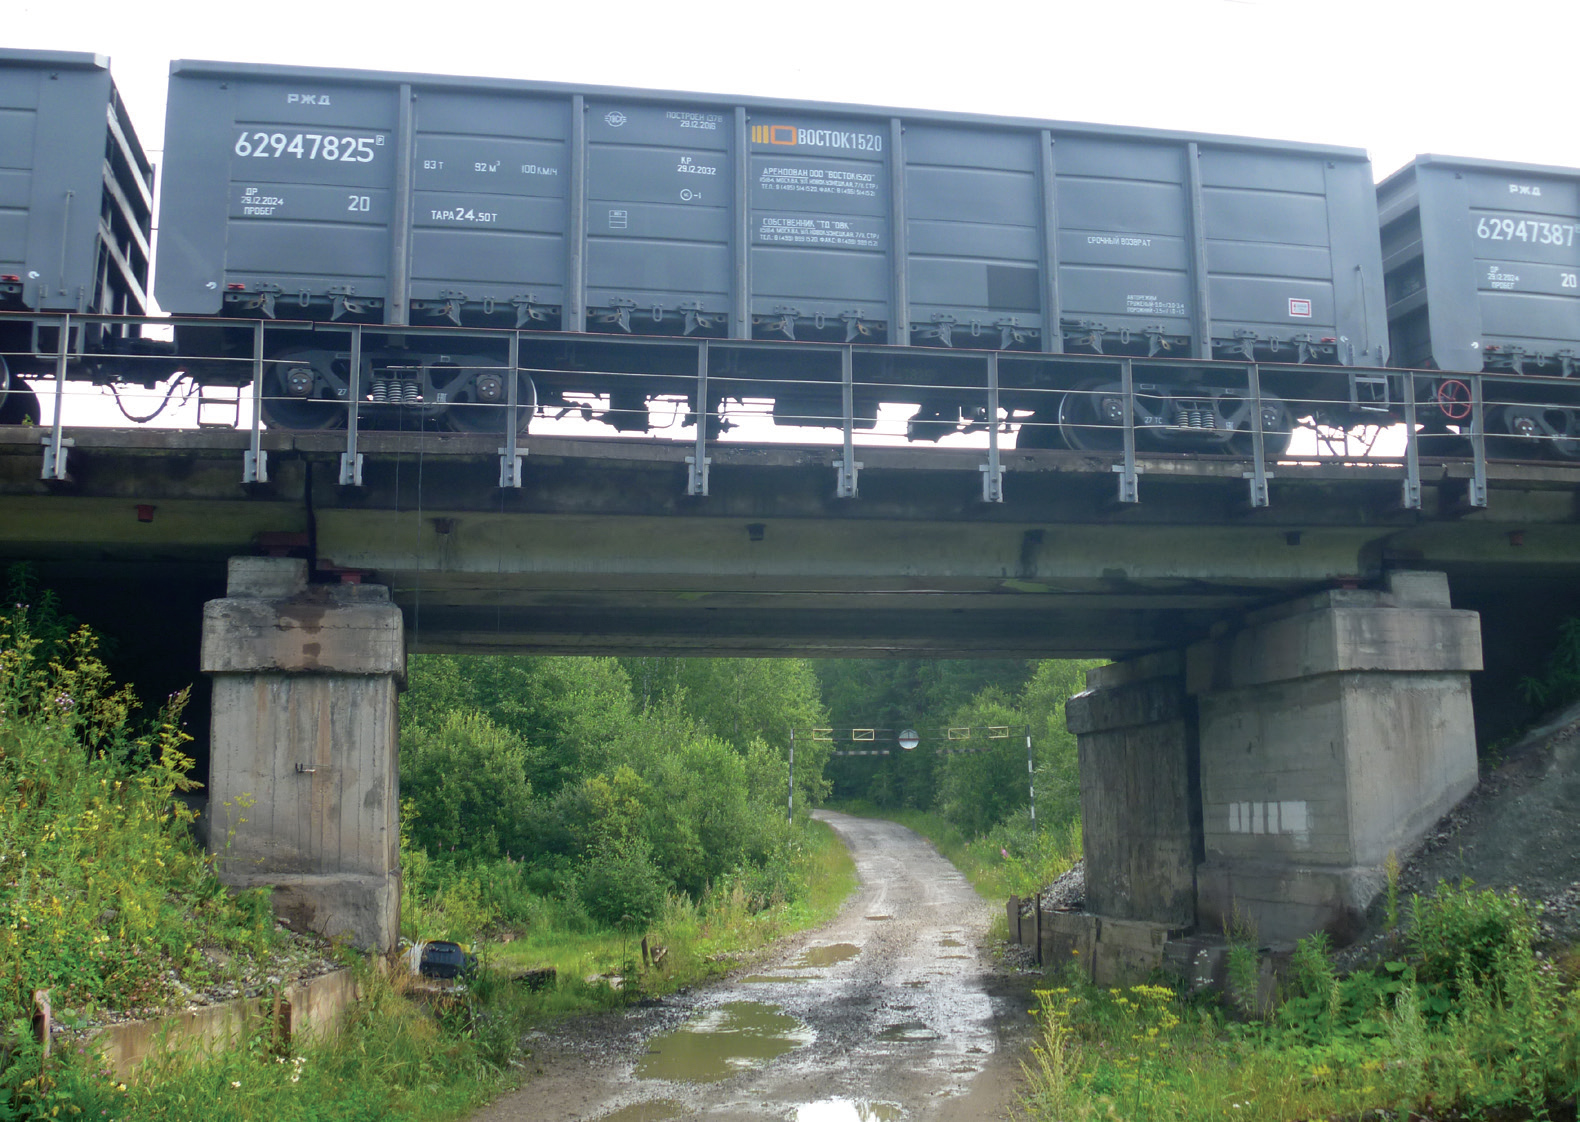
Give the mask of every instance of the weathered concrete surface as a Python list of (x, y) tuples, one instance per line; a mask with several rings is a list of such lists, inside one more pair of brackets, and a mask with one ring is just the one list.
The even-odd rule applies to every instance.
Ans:
[(1128, 985), (1142, 982), (1164, 965), (1166, 946), (1184, 930), (1181, 926), (1141, 921), (1116, 919), (1087, 912), (1072, 912), (1049, 909), (1039, 911), (1035, 901), (1030, 914), (1021, 914), (1021, 901), (1011, 897), (1010, 941), (1037, 949), (1043, 969), (1058, 972), (1072, 971), (1087, 981), (1101, 986)]
[(1403, 854), (1416, 845), (1428, 827), (1472, 789), (1478, 776), (1468, 673), (1482, 666), (1477, 615), (1448, 608), (1447, 580), (1440, 574), (1396, 574), (1387, 591), (1328, 592), (1256, 614), (1233, 636), (1190, 648), (1185, 683), (1199, 698), (1204, 861), (1197, 871), (1199, 921), (1208, 929), (1249, 922), (1264, 941), (1287, 940), (1321, 929), (1344, 941), (1361, 928), (1365, 908), (1383, 881), (1382, 866), (1390, 852)]
[(128, 1080), (149, 1057), (166, 1052), (213, 1053), (235, 1047), (266, 1017), (276, 1017), (275, 1030), (282, 1045), (321, 1040), (333, 1032), (361, 994), (352, 970), (343, 969), (282, 987), (277, 1002), (271, 997), (240, 998), (207, 1006), (201, 1006), (156, 1018), (110, 1024), (92, 1034), (90, 1045), (117, 1077)]
[(1194, 701), (1184, 693), (1182, 658), (1176, 653), (1167, 653), (1090, 670), (1087, 690), (1066, 702), (1066, 726), (1077, 735), (1084, 851), (1087, 873), (1087, 908), (1100, 916), (1191, 926), (1196, 918), (1195, 868), (1199, 862), (1200, 805), (1197, 787)]
[(210, 781), (211, 851), (218, 855), (221, 879), (236, 887), (272, 886), (279, 915), (306, 928), (380, 952), (392, 948), (398, 935), (399, 890), (397, 724), (396, 696), (405, 668), (402, 618), (383, 587), (353, 585), (307, 585), (305, 562), (290, 559), (234, 558), (227, 597), (205, 606), (202, 666), (214, 678)]

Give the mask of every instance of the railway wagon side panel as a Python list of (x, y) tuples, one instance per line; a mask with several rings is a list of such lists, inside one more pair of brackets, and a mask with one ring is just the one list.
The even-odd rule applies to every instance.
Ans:
[(312, 318), (318, 309), (334, 309), (323, 316), (344, 314), (344, 302), (388, 300), (392, 225), (399, 202), (396, 194), (398, 105), (395, 91), (387, 87), (316, 81), (204, 77), (172, 81), (167, 114), (166, 169), (162, 206), (157, 296), (164, 309), (179, 314), (234, 313), (261, 307), (267, 313)]
[(1334, 292), (1335, 267), (1329, 219), (1331, 201), (1322, 161), (1266, 154), (1204, 150), (1198, 156), (1202, 189), (1203, 228), (1215, 338), (1289, 341), (1302, 337), (1309, 343), (1324, 338), (1337, 342), (1339, 317)]
[(0, 49), (0, 279), (0, 296), (0, 306), (15, 310), (78, 311), (139, 314), (145, 310), (151, 212), (152, 170), (122, 109), (105, 60), (97, 55)]
[(750, 309), (754, 336), (807, 337), (810, 329), (822, 337), (843, 339), (856, 335), (885, 342), (892, 313), (894, 232), (890, 172), (892, 130), (887, 119), (748, 110), (749, 180), (747, 225), (750, 232)]
[(1038, 133), (1029, 130), (975, 129), (958, 126), (919, 124), (905, 129), (905, 205), (910, 341), (972, 346), (998, 346), (1004, 329), (1026, 329), (1026, 335), (1040, 339), (1043, 328), (1043, 206)]
[(1423, 155), (1379, 186), (1387, 254), (1390, 329), (1400, 344), (1400, 361), (1452, 371), (1513, 370), (1530, 373), (1569, 374), (1580, 349), (1580, 174), (1560, 169)]
[(1574, 354), (1580, 343), (1580, 190), (1580, 178), (1470, 172), (1462, 179), (1469, 213), (1464, 225), (1472, 237), (1472, 265), (1483, 336), (1482, 352), (1518, 350), (1535, 355)]
[[(1365, 157), (1353, 150), (1098, 126), (481, 79), (179, 61), (172, 68), (159, 299), (170, 311), (661, 335), (1336, 362), (1382, 362), (1385, 352), (1375, 210)], [(625, 382), (625, 411), (641, 413)]]
[(1127, 335), (1176, 353), (1195, 354), (1198, 307), (1184, 145), (1077, 136), (1057, 136), (1054, 145), (1056, 196), (1058, 287), (1067, 345), (1076, 349), (1112, 349)]
[(593, 327), (634, 333), (719, 335), (726, 333), (731, 307), (735, 153), (733, 113), (707, 106), (629, 103), (617, 98), (593, 98), (586, 102), (587, 158), (585, 185), (587, 214), (586, 307)]
[(440, 317), (459, 322), (462, 309), (483, 304), (508, 309), (527, 326), (546, 326), (564, 303), (567, 266), (570, 166), (570, 109), (568, 100), (434, 89), (411, 95), (413, 126), (410, 283), (413, 322)]

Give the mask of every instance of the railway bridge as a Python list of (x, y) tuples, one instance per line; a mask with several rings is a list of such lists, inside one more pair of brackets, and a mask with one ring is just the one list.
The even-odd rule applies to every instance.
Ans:
[[(1281, 460), (967, 448), (861, 447), (857, 474), (847, 448), (719, 441), (708, 446), (699, 488), (697, 446), (666, 440), (533, 435), (504, 450), (499, 435), (363, 432), (349, 471), (343, 434), (78, 428), (55, 433), (0, 427), (0, 562), (29, 561), (76, 615), (124, 637), (119, 654), (147, 693), (206, 677), (211, 720), (206, 749), (216, 836), (235, 830), (224, 866), (232, 883), (274, 885), (278, 906), (316, 928), (384, 948), (397, 937), (398, 845), (395, 699), (409, 651), (775, 656), (1111, 657), (1068, 711), (1079, 739), (1091, 909), (1115, 918), (1211, 929), (1236, 908), (1272, 939), (1353, 926), (1389, 851), (1405, 849), (1476, 782), (1475, 724), (1492, 737), (1508, 718), (1507, 699), (1566, 613), (1580, 610), (1580, 466), (1453, 458)], [(221, 821), (242, 795), (256, 801), (245, 822)]]

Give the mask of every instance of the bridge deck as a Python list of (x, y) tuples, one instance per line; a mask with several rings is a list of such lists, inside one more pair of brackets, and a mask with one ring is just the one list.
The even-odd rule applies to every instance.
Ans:
[(393, 587), (417, 650), (961, 656), (1117, 655), (1189, 641), (1232, 613), (1313, 587), (1374, 580), (1387, 565), (1440, 569), (1467, 590), (1481, 584), (1580, 587), (1579, 465), (1488, 462), (1488, 506), (1469, 506), (1470, 460), (1422, 460), (1422, 509), (1404, 508), (1400, 464), (1320, 460), (1272, 464), (1268, 506), (1251, 506), (1247, 461), (1228, 457), (1140, 456), (1138, 503), (1117, 503), (1117, 454), (1003, 450), (1003, 503), (982, 502), (982, 448), (860, 447), (860, 498), (835, 498), (834, 447), (778, 444), (713, 443), (709, 495), (687, 495), (689, 443), (648, 439), (528, 436), (522, 488), (499, 488), (499, 437), (363, 432), (364, 487), (338, 485), (343, 433), (264, 433), (270, 481), (243, 485), (241, 465), (250, 434), (231, 430), (73, 429), (67, 481), (41, 480), (40, 430), (0, 427), (0, 560), (34, 560), (47, 580), (131, 587), (148, 582), (220, 588), (225, 557), (270, 548), (307, 554), (326, 575), (345, 570)]

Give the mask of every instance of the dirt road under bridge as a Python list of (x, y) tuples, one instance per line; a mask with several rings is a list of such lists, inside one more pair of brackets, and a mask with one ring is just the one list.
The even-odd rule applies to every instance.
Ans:
[(473, 1122), (525, 1122), (529, 1120), (788, 1119), (804, 1122), (889, 1122), (896, 1119), (958, 1122), (1005, 1117), (1019, 1085), (1019, 1054), (1030, 1033), (1027, 983), (992, 962), (985, 936), (995, 906), (979, 897), (962, 875), (918, 835), (894, 823), (818, 812), (840, 835), (855, 858), (862, 883), (833, 923), (788, 941), (769, 958), (728, 979), (626, 1014), (578, 1019), (534, 1036), (530, 1082), (476, 1115)]

